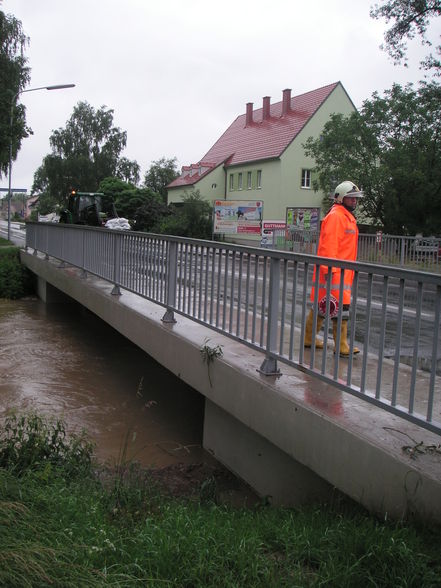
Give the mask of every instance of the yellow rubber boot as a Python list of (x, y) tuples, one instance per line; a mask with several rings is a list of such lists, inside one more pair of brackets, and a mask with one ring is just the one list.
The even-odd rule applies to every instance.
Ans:
[[(341, 357), (349, 357), (350, 349), (347, 339), (348, 320), (342, 320), (341, 326), (340, 341), (340, 348), (339, 353)], [(338, 322), (335, 318), (333, 321), (333, 336), (335, 344), (335, 348), (337, 349), (337, 332)], [(353, 349), (353, 355), (360, 353), (360, 350), (354, 346)]]
[[(313, 333), (312, 335), (313, 327), (313, 310), (311, 309), (309, 313), (305, 324), (305, 328), (304, 347), (308, 348), (312, 346)], [(323, 323), (324, 319), (323, 317), (317, 316), (317, 332), (319, 332)], [(319, 349), (323, 349), (323, 342), (321, 339), (315, 338), (315, 347)]]

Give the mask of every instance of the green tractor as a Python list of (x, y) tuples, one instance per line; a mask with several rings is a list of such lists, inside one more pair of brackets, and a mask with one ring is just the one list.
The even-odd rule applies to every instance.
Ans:
[(67, 208), (61, 211), (59, 223), (75, 224), (93, 226), (104, 226), (109, 219), (118, 217), (114, 204), (111, 198), (102, 193), (84, 192), (78, 192), (74, 190), (69, 194)]

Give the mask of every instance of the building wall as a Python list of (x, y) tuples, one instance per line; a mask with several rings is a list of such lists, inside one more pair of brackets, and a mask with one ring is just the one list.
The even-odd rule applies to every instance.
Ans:
[[(281, 178), (281, 163), (279, 159), (265, 161), (255, 162), (251, 164), (232, 167), (228, 168), (227, 173), (227, 200), (262, 200), (264, 203), (263, 212), (264, 218), (273, 218), (271, 215), (276, 208), (276, 203), (280, 200)], [(248, 172), (252, 173), (252, 186), (249, 190), (247, 183)], [(238, 180), (239, 173), (242, 173), (243, 184), (240, 190)], [(257, 172), (261, 171), (261, 184), (258, 188), (257, 181)], [(232, 190), (230, 177), (232, 174), (234, 178), (234, 185)]]
[(301, 188), (301, 182), (302, 169), (313, 169), (315, 160), (306, 156), (302, 146), (310, 136), (315, 138), (319, 137), (325, 124), (333, 113), (341, 113), (348, 116), (355, 110), (353, 105), (342, 86), (338, 85), (332, 93), (291, 144), (281, 156), (281, 198), (277, 208), (284, 219), (286, 207), (298, 206), (303, 207), (321, 207), (324, 194), (320, 192), (314, 192), (312, 188)]
[(223, 165), (220, 165), (198, 181), (198, 176), (194, 175), (195, 183), (196, 184), (168, 189), (168, 203), (182, 202), (183, 197), (185, 193), (190, 194), (192, 191), (199, 190), (201, 195), (206, 199), (212, 202), (217, 199), (225, 199), (225, 173)]

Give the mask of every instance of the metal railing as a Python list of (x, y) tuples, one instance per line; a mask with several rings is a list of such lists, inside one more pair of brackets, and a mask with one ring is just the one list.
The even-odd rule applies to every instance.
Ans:
[[(278, 376), (280, 363), (291, 365), (337, 388), (441, 435), (440, 336), (441, 298), (441, 275), (370, 264), (344, 262), (308, 255), (168, 236), (45, 223), (27, 223), (26, 246), (81, 269), (112, 282), (114, 295), (125, 289), (163, 306), (166, 310), (163, 321), (174, 321), (176, 313), (185, 316), (265, 353), (260, 372)], [(343, 359), (334, 350), (329, 316), (324, 321), (324, 349), (304, 348), (304, 326), (310, 306), (309, 296), (314, 268), (319, 264), (342, 269), (340, 287), (343, 292), (344, 271), (354, 271), (349, 340), (361, 348), (360, 355)], [(341, 325), (341, 307), (335, 320)]]
[[(411, 236), (413, 237), (390, 235), (379, 232), (375, 234), (360, 234), (358, 244), (358, 260), (386, 265), (398, 265), (419, 271), (441, 272), (441, 239), (433, 237)], [(304, 230), (294, 231), (288, 230), (275, 230), (266, 240), (265, 246), (273, 249), (311, 254), (316, 254), (320, 231)]]
[(391, 235), (378, 233), (377, 235), (359, 234), (358, 259), (361, 261), (380, 263), (387, 265), (400, 265), (412, 269), (435, 272), (441, 272), (441, 239), (433, 237), (431, 238), (419, 236), (408, 237)]

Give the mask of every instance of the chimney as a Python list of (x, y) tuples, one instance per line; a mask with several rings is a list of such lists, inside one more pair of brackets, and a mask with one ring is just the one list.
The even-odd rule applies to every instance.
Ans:
[(291, 89), (284, 89), (283, 92), (282, 114), (282, 116), (286, 115), (291, 109)]
[(269, 96), (265, 96), (264, 98), (263, 96), (263, 105), (262, 116), (262, 120), (268, 120), (270, 117), (270, 98)]
[(246, 104), (246, 122), (245, 126), (248, 126), (252, 124), (253, 122), (253, 104), (254, 103), (250, 102)]

